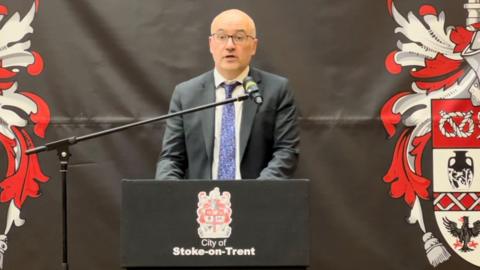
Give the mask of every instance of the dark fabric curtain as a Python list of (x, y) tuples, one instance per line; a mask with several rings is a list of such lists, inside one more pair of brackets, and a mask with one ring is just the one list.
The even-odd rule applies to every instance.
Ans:
[[(380, 109), (389, 98), (400, 91), (409, 91), (412, 80), (407, 69), (397, 75), (390, 74), (384, 65), (387, 54), (396, 49), (397, 40), (406, 38), (394, 31), (397, 25), (388, 12), (387, 1), (275, 0), (222, 1), (218, 0), (145, 0), (139, 1), (117, 0), (40, 0), (40, 6), (32, 23), (31, 48), (43, 56), (44, 70), (38, 77), (23, 73), (18, 76), (19, 89), (31, 91), (44, 99), (50, 109), (51, 121), (44, 138), (32, 136), (36, 145), (70, 136), (77, 136), (152, 117), (166, 113), (174, 85), (213, 68), (213, 63), (208, 48), (208, 38), (211, 19), (223, 9), (238, 8), (250, 14), (256, 22), (260, 45), (253, 66), (290, 78), (300, 115), (301, 141), (300, 164), (295, 177), (311, 179), (311, 269), (432, 269), (425, 254), (423, 233), (417, 225), (410, 225), (405, 222), (411, 208), (403, 199), (391, 199), (390, 185), (381, 180), (390, 166), (397, 136), (389, 140), (380, 119)], [(153, 178), (164, 129), (164, 123), (156, 123), (73, 146), (69, 175), (68, 192), (70, 269), (119, 269), (121, 178), (146, 179)], [(40, 198), (27, 198), (21, 209), (21, 215), (27, 222), (21, 227), (13, 226), (8, 235), (8, 247), (4, 260), (4, 269), (57, 269), (61, 260), (61, 198), (59, 166), (54, 151), (39, 154), (40, 167), (50, 180), (40, 185)], [(397, 0), (397, 8), (404, 16), (411, 11), (418, 15), (419, 7), (429, 3), (446, 12), (446, 25), (465, 25), (466, 13), (462, 1), (429, 1)], [(7, 17), (18, 11), (21, 18), (30, 10), (33, 0), (6, 0), (0, 2), (9, 9)], [(434, 220), (432, 201), (422, 201), (426, 227), (443, 241)], [(474, 269), (473, 265), (462, 259), (447, 247), (453, 257), (441, 265), (437, 269)], [(424, 176), (431, 178), (431, 146), (427, 145), (423, 161)], [(0, 172), (3, 178), (8, 169), (8, 155), (0, 146)], [(0, 230), (5, 225), (9, 202), (0, 206)], [(32, 135), (33, 123), (25, 127)]]

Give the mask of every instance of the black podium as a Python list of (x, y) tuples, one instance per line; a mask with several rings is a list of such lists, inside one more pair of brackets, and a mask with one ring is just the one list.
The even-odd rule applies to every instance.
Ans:
[(309, 180), (247, 180), (233, 181), (191, 180), (172, 181), (146, 180), (122, 180), (121, 259), (122, 267), (130, 270), (149, 269), (232, 269), (306, 269), (309, 263)]

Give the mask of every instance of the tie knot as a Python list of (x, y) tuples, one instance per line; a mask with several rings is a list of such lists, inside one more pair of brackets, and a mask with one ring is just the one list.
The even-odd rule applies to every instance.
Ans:
[(233, 90), (239, 85), (241, 84), (238, 81), (230, 84), (224, 83), (223, 86), (225, 88), (226, 92), (226, 98), (231, 98), (232, 96)]

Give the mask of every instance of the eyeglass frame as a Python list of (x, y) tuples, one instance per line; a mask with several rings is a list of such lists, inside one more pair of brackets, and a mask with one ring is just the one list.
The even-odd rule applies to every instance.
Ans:
[[(252, 40), (256, 40), (257, 38), (244, 32), (245, 31), (238, 31), (234, 34), (232, 35), (228, 35), (221, 30), (211, 34), (209, 37), (211, 37), (216, 41), (223, 44), (226, 44), (231, 37), (233, 43), (236, 45), (240, 44), (244, 44), (248, 38), (251, 38)], [(236, 42), (234, 36), (239, 33), (240, 33), (245, 34), (246, 39), (243, 41), (239, 43)], [(216, 38), (216, 37), (219, 33), (224, 34), (228, 37), (225, 41), (221, 41)]]

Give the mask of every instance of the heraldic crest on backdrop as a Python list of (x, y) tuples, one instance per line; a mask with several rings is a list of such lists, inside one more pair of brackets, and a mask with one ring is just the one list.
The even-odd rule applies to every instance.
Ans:
[[(480, 59), (480, 0), (466, 0), (458, 5), (466, 9), (466, 24), (461, 26), (445, 26), (445, 12), (438, 10), (433, 5), (421, 5), (417, 12), (409, 11), (405, 14), (397, 9), (393, 0), (387, 0), (388, 9), (392, 17), (398, 25), (393, 32), (403, 35), (397, 42), (397, 49), (388, 55), (385, 62), (387, 70), (394, 75), (399, 73), (407, 67), (413, 80), (410, 91), (397, 93), (386, 102), (381, 111), (381, 117), (384, 127), (390, 138), (399, 133), (390, 167), (382, 180), (390, 184), (390, 195), (394, 198), (402, 198), (411, 208), (410, 217), (406, 220), (411, 224), (418, 224), (423, 233), (424, 246), (430, 263), (435, 266), (448, 260), (451, 255), (445, 246), (449, 246), (457, 255), (474, 265), (480, 266)], [(433, 203), (435, 220), (443, 237), (443, 241), (428, 230), (423, 220), (422, 199)], [(432, 139), (433, 156), (433, 179), (426, 178), (422, 169), (422, 157), (427, 144)], [(434, 194), (428, 192), (431, 186)]]
[[(8, 209), (4, 231), (0, 235), (0, 268), (3, 268), (3, 257), (7, 248), (7, 236), (13, 225), (22, 226), (26, 221), (20, 217), (22, 206), (28, 198), (34, 198), (39, 196), (39, 182), (45, 182), (50, 179), (42, 172), (37, 155), (25, 156), (25, 150), (34, 146), (31, 137), (31, 133), (38, 137), (43, 138), (50, 121), (50, 111), (48, 105), (41, 97), (30, 91), (21, 90), (26, 87), (17, 80), (17, 75), (22, 73), (31, 76), (37, 76), (43, 71), (44, 65), (41, 55), (37, 52), (31, 49), (31, 43), (30, 38), (34, 31), (31, 25), (39, 7), (39, 0), (28, 0), (33, 3), (25, 15), (9, 10), (8, 6), (0, 4), (0, 135), (1, 151), (6, 151), (3, 155), (7, 157), (6, 175), (0, 175), (0, 202), (6, 205)], [(33, 124), (33, 131), (28, 130), (29, 124)]]

